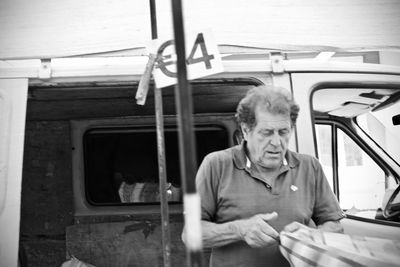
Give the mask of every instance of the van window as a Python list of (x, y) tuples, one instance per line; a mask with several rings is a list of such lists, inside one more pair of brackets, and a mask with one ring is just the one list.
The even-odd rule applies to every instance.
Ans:
[[(348, 214), (354, 215), (367, 218), (375, 218), (377, 210), (382, 207), (386, 191), (396, 188), (396, 182), (393, 177), (387, 176), (381, 167), (346, 133), (334, 124), (316, 124), (318, 155), (328, 180), (334, 191), (332, 176), (335, 167), (337, 174), (337, 179), (336, 192), (342, 209), (346, 210)], [(335, 149), (337, 153), (337, 164), (333, 164), (333, 153), (328, 149)]]
[[(361, 115), (356, 118), (356, 122), (364, 132), (368, 135), (392, 157), (394, 161), (400, 164), (400, 125), (393, 125), (392, 118), (394, 116), (400, 114), (400, 101), (397, 102), (386, 108), (376, 111), (366, 113)], [(398, 98), (400, 98), (400, 94), (397, 94)]]
[(354, 209), (374, 212), (381, 207), (385, 191), (385, 181), (386, 179), (384, 171), (376, 164), (372, 158), (368, 155), (346, 134), (339, 128), (337, 132), (338, 170), (338, 181), (340, 198), (340, 202), (342, 209)]
[[(99, 206), (110, 205), (145, 204), (158, 204), (160, 200), (158, 177), (158, 164), (156, 131), (154, 127), (132, 127), (134, 128), (93, 129), (86, 132), (83, 139), (85, 168), (85, 181), (86, 199), (90, 204)], [(182, 192), (180, 179), (179, 154), (177, 128), (168, 126), (165, 129), (165, 146), (167, 177), (167, 198), (172, 203), (180, 203), (182, 198)], [(197, 157), (199, 164), (207, 153), (229, 147), (229, 139), (227, 130), (220, 125), (202, 125), (196, 127), (195, 132), (197, 147)]]

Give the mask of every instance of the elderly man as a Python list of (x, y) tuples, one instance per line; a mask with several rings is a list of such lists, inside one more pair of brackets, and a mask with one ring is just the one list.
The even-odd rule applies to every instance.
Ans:
[(196, 179), (197, 188), (201, 196), (203, 242), (205, 247), (212, 248), (210, 266), (288, 266), (288, 263), (279, 251), (279, 232), (284, 229), (293, 230), (301, 224), (318, 228), (327, 231), (342, 232), (342, 227), (339, 221), (343, 218), (343, 213), (326, 179), (321, 166), (317, 159), (288, 150), (288, 144), (295, 125), (299, 110), (290, 93), (283, 88), (267, 87), (263, 86), (251, 89), (238, 105), (236, 117), (242, 131), (244, 139), (240, 145), (207, 155), (199, 168)]

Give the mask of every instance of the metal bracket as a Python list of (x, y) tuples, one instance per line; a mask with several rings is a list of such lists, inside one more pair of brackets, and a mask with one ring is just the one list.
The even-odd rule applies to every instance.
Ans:
[(39, 79), (46, 80), (50, 79), (51, 77), (51, 59), (41, 59), (41, 66), (38, 73)]
[(284, 73), (284, 70), (283, 57), (282, 53), (278, 51), (276, 52), (274, 51), (269, 53), (270, 55), (271, 64), (272, 70), (273, 73), (280, 74)]
[(321, 62), (326, 62), (335, 55), (335, 52), (321, 52), (312, 60), (316, 61)]

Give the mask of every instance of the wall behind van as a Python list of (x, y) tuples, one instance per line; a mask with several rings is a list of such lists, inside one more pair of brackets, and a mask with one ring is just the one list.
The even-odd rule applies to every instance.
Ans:
[(27, 121), (26, 126), (23, 173), (20, 236), (20, 242), (25, 252), (30, 267), (60, 266), (65, 259), (65, 232), (66, 226), (73, 224), (73, 208), (71, 154), (70, 131), (68, 121)]

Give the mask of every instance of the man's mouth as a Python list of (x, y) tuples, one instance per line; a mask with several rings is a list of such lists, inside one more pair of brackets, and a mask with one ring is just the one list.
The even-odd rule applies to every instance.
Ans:
[(280, 151), (274, 152), (276, 151), (267, 151), (266, 153), (270, 155), (280, 155), (281, 152)]

